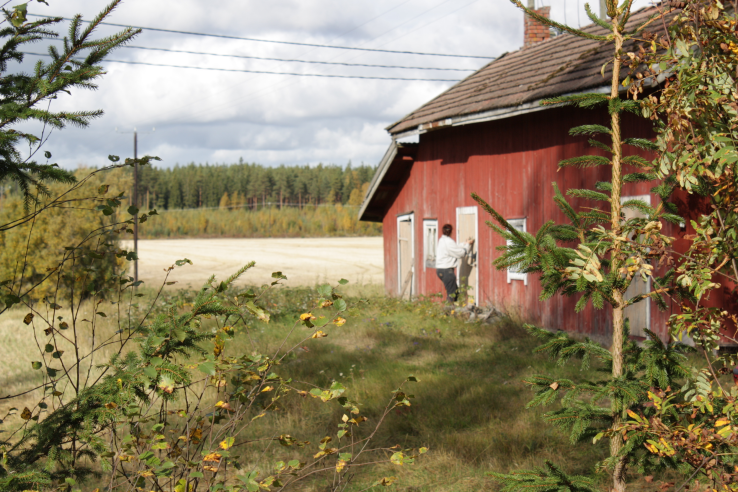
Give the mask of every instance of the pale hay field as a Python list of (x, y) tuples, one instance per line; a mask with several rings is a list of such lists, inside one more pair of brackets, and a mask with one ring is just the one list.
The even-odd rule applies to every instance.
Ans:
[[(357, 238), (201, 239), (146, 240), (139, 241), (139, 277), (149, 289), (159, 289), (166, 275), (165, 270), (178, 260), (188, 258), (194, 263), (180, 267), (172, 271), (168, 280), (176, 282), (171, 288), (199, 288), (213, 273), (221, 281), (252, 260), (257, 265), (240, 279), (239, 284), (261, 285), (272, 281), (271, 272), (282, 271), (289, 279), (281, 283), (289, 286), (314, 286), (320, 283), (335, 283), (343, 277), (349, 280), (349, 293), (356, 295), (381, 295), (383, 291), (383, 253), (382, 238), (373, 237)], [(32, 361), (41, 361), (47, 339), (42, 330), (48, 326), (39, 315), (29, 326), (22, 322), (29, 309), (20, 307), (15, 307), (0, 317), (0, 358), (3, 362), (0, 374), (0, 420), (11, 407), (33, 409), (43, 398), (43, 389), (31, 391), (18, 399), (3, 399), (9, 395), (25, 392), (44, 383), (44, 370), (31, 370)], [(84, 305), (78, 319), (94, 319), (96, 326), (96, 342), (109, 339), (120, 327), (116, 315), (105, 318), (93, 317), (92, 306)], [(96, 365), (107, 360), (118, 347), (113, 343), (99, 352), (95, 358), (84, 360), (81, 369), (81, 379), (86, 380), (88, 373), (93, 382), (99, 371)], [(61, 360), (51, 361), (51, 367), (74, 366), (74, 349), (70, 343), (60, 339), (56, 346), (65, 352)], [(106, 302), (97, 308), (112, 314), (119, 308)], [(89, 336), (92, 323), (80, 322), (78, 328)], [(83, 346), (93, 341), (82, 335)], [(80, 351), (87, 354), (89, 347), (82, 346)], [(130, 243), (122, 246), (130, 250), (134, 246)], [(59, 388), (66, 393), (72, 388)]]
[[(186, 258), (192, 260), (193, 264), (178, 268), (171, 274), (169, 280), (177, 282), (176, 286), (183, 288), (189, 286), (197, 288), (213, 273), (220, 279), (226, 278), (248, 262), (255, 261), (257, 265), (238, 283), (259, 285), (271, 281), (271, 272), (282, 271), (289, 279), (283, 283), (289, 286), (313, 286), (319, 283), (334, 283), (343, 277), (355, 285), (378, 285), (384, 282), (383, 241), (381, 237), (354, 237), (350, 238), (209, 239), (171, 239), (139, 241), (139, 278), (152, 288), (161, 285), (166, 274), (164, 270), (178, 260)], [(132, 242), (127, 242), (124, 247), (133, 249)]]

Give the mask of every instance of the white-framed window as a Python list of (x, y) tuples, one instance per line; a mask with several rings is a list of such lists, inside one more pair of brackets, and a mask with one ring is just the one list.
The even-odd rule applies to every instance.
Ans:
[(439, 238), (438, 231), (438, 220), (425, 219), (423, 223), (424, 251), (424, 269), (429, 268), (434, 269), (436, 264), (436, 249)]
[[(510, 283), (514, 280), (522, 280), (527, 287), (528, 281), (528, 274), (520, 272), (515, 268), (509, 268), (507, 271), (507, 282)], [(526, 228), (526, 224), (527, 220), (524, 218), (520, 219), (509, 219), (508, 222), (512, 227), (521, 232), (527, 232)], [(511, 245), (511, 241), (506, 241), (509, 247)]]

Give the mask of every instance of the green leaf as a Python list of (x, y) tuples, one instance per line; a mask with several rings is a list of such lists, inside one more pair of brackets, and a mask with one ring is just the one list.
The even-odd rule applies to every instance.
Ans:
[(189, 474), (190, 478), (203, 478), (204, 476), (202, 472), (194, 471)]
[(256, 306), (254, 302), (250, 300), (246, 303), (246, 307), (249, 311), (252, 314), (262, 321), (269, 322), (270, 318), (270, 315), (260, 307)]
[(21, 303), (21, 299), (18, 296), (10, 294), (6, 295), (3, 299), (3, 303), (5, 304), (6, 308), (6, 309), (10, 309), (14, 304), (18, 304)]
[(337, 311), (341, 312), (346, 310), (347, 306), (346, 302), (342, 299), (339, 299), (334, 302), (334, 305)]
[(121, 159), (119, 158), (121, 157), (113, 155), (109, 155), (108, 158), (111, 162), (117, 162)]
[(127, 211), (128, 211), (129, 214), (133, 216), (137, 214), (138, 214), (139, 210), (138, 208), (132, 205), (133, 206), (128, 207)]
[(151, 379), (156, 379), (158, 375), (158, 373), (155, 368), (156, 367), (150, 366), (146, 366), (143, 371), (145, 375), (149, 377)]
[(333, 290), (331, 286), (327, 284), (324, 284), (319, 286), (318, 285), (317, 290), (318, 294), (325, 298), (330, 299), (333, 293)]
[(10, 17), (10, 20), (14, 27), (18, 27), (22, 26), (27, 20), (27, 3), (23, 3), (25, 4), (16, 5), (13, 10), (13, 12)]
[(101, 185), (98, 189), (98, 194), (102, 195), (107, 193), (109, 189), (109, 185)]
[(215, 363), (213, 362), (206, 362), (199, 365), (198, 366), (198, 370), (199, 370), (204, 373), (209, 375), (214, 376), (216, 372), (215, 367)]
[(33, 361), (32, 363), (32, 367), (34, 370), (38, 370), (42, 368), (42, 363), (38, 361)]
[(173, 336), (180, 342), (184, 342), (187, 337), (187, 335), (185, 331), (181, 329), (176, 329), (172, 330), (172, 332)]
[(163, 337), (155, 336), (151, 336), (148, 340), (149, 345), (153, 347), (157, 347), (161, 345), (166, 339)]
[(45, 352), (50, 353), (54, 351), (54, 346), (51, 344), (46, 344), (45, 347)]
[(349, 281), (345, 279), (342, 279), (337, 282), (341, 285), (345, 285), (349, 283)]

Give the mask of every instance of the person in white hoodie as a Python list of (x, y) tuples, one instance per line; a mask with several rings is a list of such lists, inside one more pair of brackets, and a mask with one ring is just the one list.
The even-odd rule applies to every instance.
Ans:
[(455, 269), (459, 264), (459, 260), (467, 255), (470, 250), (474, 240), (469, 240), (462, 245), (457, 244), (450, 236), (453, 231), (453, 225), (447, 224), (442, 227), (442, 235), (439, 239), (436, 251), (436, 269), (438, 278), (442, 281), (447, 293), (447, 299), (451, 304), (457, 300), (458, 288), (456, 278)]

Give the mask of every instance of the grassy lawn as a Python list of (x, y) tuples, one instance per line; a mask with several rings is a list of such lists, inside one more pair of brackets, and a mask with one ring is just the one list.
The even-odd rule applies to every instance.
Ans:
[[(544, 357), (532, 354), (537, 342), (511, 319), (499, 319), (493, 324), (469, 323), (455, 313), (444, 312), (438, 303), (425, 300), (410, 303), (382, 297), (376, 291), (356, 289), (347, 298), (349, 306), (347, 325), (331, 329), (328, 337), (304, 344), (287, 358), (280, 371), (283, 376), (325, 387), (337, 380), (347, 387), (349, 397), (359, 401), (370, 425), (378, 418), (393, 390), (411, 374), (421, 381), (407, 390), (415, 395), (411, 408), (396, 411), (384, 423), (377, 435), (377, 444), (387, 447), (398, 444), (404, 448), (427, 446), (431, 450), (410, 467), (387, 467), (356, 478), (356, 491), (382, 476), (398, 476), (397, 490), (418, 491), (472, 491), (497, 489), (496, 483), (484, 474), (488, 471), (509, 471), (538, 466), (551, 459), (572, 473), (590, 474), (596, 461), (604, 457), (606, 446), (571, 446), (565, 433), (543, 422), (541, 410), (526, 410), (525, 405), (532, 395), (523, 382), (529, 374), (557, 372), (564, 377), (577, 377), (578, 367), (557, 368)], [(230, 353), (258, 352), (273, 353), (290, 331), (300, 313), (310, 310), (313, 294), (307, 289), (277, 290), (265, 303), (273, 310), (271, 323), (255, 322), (227, 348)], [(339, 406), (322, 405), (313, 399), (298, 400), (269, 415), (254, 436), (286, 433), (315, 444), (325, 436), (335, 434), (335, 426), (344, 412)], [(282, 449), (259, 449), (251, 457), (254, 466), (268, 471), (270, 462), (285, 458)], [(297, 345), (308, 331), (298, 327), (284, 346)], [(320, 483), (314, 483), (315, 490), (321, 490)]]

